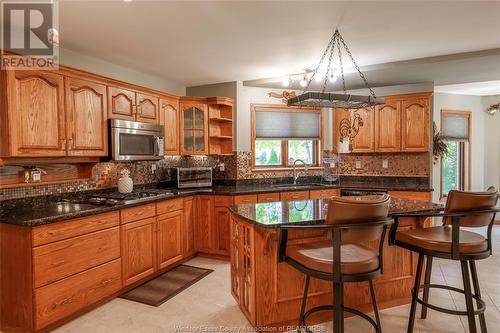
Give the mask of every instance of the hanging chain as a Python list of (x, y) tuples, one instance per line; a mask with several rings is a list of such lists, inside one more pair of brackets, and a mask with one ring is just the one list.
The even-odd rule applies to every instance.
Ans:
[[(346, 51), (355, 67), (358, 72), (364, 83), (366, 88), (370, 91), (371, 96), (372, 96), (375, 100), (376, 96), (374, 92), (369, 85), (364, 75), (361, 71), (350, 51), (342, 36), (341, 36), (339, 32), (338, 35), (339, 39)], [(340, 49), (340, 43), (339, 45), (339, 51)]]
[(311, 83), (324, 59), (328, 51), (333, 45), (335, 41), (336, 37), (334, 33), (331, 38), (329, 43), (322, 56), (317, 66), (314, 70), (312, 75), (303, 91), (304, 94), (308, 89)]
[(345, 77), (343, 67), (342, 57), (340, 44), (340, 40), (341, 36), (338, 30), (336, 30), (336, 34), (338, 35), (337, 42), (338, 52), (339, 62), (341, 74), (342, 83), (344, 94), (347, 94), (347, 91), (345, 83)]
[(337, 41), (337, 29), (333, 37), (333, 44), (330, 50), (330, 53), (327, 67), (327, 71), (324, 78), (323, 82), (322, 93), (324, 93), (326, 89), (328, 80), (328, 71), (330, 71), (335, 45)]

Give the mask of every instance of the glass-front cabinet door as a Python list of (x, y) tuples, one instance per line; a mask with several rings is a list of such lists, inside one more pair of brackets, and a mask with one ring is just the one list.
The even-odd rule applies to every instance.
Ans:
[(208, 127), (207, 106), (206, 104), (185, 102), (181, 103), (182, 117), (182, 139), (181, 141), (182, 145), (181, 149), (183, 154), (188, 155), (193, 155), (197, 154), (206, 155), (208, 152)]

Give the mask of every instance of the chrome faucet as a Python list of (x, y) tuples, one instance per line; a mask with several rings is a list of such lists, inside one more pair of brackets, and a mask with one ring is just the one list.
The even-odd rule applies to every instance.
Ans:
[(293, 163), (293, 183), (294, 185), (297, 184), (297, 180), (299, 177), (299, 176), (296, 171), (296, 165), (298, 161), (304, 165), (304, 170), (307, 171), (308, 169), (308, 167), (306, 163), (301, 159), (296, 159)]

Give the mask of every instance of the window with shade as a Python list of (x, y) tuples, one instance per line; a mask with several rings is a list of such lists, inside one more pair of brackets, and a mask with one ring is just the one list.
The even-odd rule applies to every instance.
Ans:
[(441, 197), (446, 197), (449, 191), (454, 190), (464, 190), (470, 187), (470, 143), (471, 113), (468, 111), (441, 110), (441, 126), (443, 135), (446, 140), (448, 149), (447, 153), (441, 158)]
[(320, 110), (299, 108), (291, 108), (282, 106), (266, 105), (252, 105), (251, 109), (252, 125), (252, 146), (253, 166), (257, 169), (282, 168), (291, 167), (295, 161), (299, 159), (304, 161), (309, 166), (318, 166), (320, 157), (322, 118)]

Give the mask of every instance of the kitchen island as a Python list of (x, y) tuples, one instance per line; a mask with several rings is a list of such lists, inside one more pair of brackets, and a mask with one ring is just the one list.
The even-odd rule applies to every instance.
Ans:
[[(302, 201), (283, 201), (234, 205), (230, 207), (231, 215), (231, 238), (230, 249), (231, 271), (231, 292), (251, 324), (257, 327), (270, 327), (295, 325), (298, 318), (305, 279), (304, 275), (286, 263), (278, 263), (278, 250), (279, 226), (293, 224), (324, 224), (328, 200), (304, 200)], [(375, 280), (377, 298), (380, 309), (409, 303), (416, 270), (417, 256), (408, 250), (388, 245), (386, 240), (384, 247), (384, 271), (382, 276)], [(371, 313), (372, 309), (368, 283), (346, 283), (345, 288), (345, 305)], [(331, 282), (312, 279), (307, 300), (307, 309), (321, 305), (332, 304)], [(392, 198), (389, 214), (426, 211), (434, 212), (443, 208), (439, 205), (429, 202)], [(310, 230), (306, 231), (289, 230), (288, 245), (323, 240), (327, 237), (326, 231)], [(429, 220), (416, 217), (400, 219), (399, 228), (403, 230), (424, 227), (429, 224)], [(331, 312), (320, 312), (307, 323), (312, 324), (331, 320)], [(378, 248), (378, 242), (374, 241), (366, 244), (371, 247)]]

